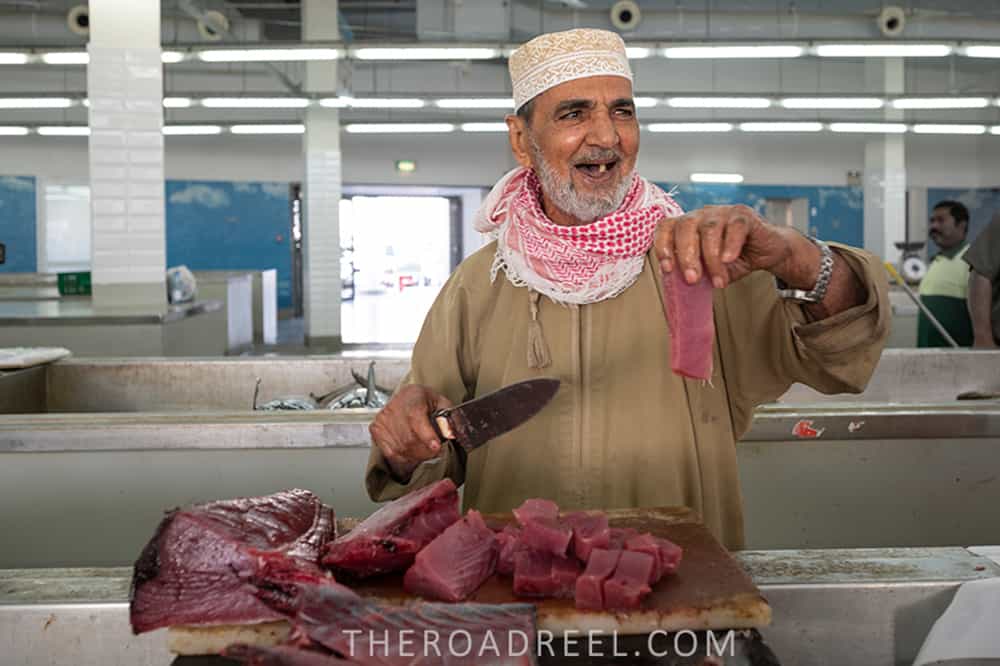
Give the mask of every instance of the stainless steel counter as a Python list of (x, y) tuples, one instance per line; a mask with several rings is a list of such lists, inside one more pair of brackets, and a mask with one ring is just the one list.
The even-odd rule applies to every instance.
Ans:
[[(944, 611), (961, 582), (1000, 575), (1000, 565), (959, 548), (917, 548), (814, 551), (747, 551), (736, 554), (770, 602), (774, 616), (773, 625), (762, 633), (783, 664), (791, 666), (828, 666), (850, 656), (850, 663), (869, 666), (894, 666), (911, 663), (935, 619)], [(0, 570), (0, 645), (4, 646), (4, 664), (101, 664), (107, 666), (168, 666), (172, 659), (166, 648), (164, 630), (136, 637), (129, 631), (127, 600), (130, 570), (129, 569)]]
[(67, 299), (56, 301), (0, 301), (0, 326), (6, 326), (125, 325), (159, 324), (177, 321), (193, 316), (216, 311), (223, 307), (220, 301), (212, 300), (167, 306), (162, 312), (152, 312), (130, 308), (114, 309), (99, 309), (94, 307), (89, 299)]

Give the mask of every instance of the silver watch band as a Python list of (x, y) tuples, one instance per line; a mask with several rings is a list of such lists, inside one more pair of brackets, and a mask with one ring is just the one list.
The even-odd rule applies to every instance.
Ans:
[(780, 297), (803, 303), (819, 303), (824, 299), (832, 276), (834, 263), (832, 250), (826, 243), (810, 236), (806, 237), (817, 245), (821, 252), (820, 271), (816, 282), (811, 291), (799, 289), (792, 289), (776, 277), (777, 290)]

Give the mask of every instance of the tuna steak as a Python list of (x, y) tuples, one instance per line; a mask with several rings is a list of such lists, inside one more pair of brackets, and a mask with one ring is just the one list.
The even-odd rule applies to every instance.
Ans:
[(163, 520), (135, 563), (130, 596), (130, 620), (134, 634), (172, 625), (199, 625), (252, 623), (276, 620), (282, 617), (256, 597), (248, 578), (281, 574), (293, 576), (297, 570), (308, 576), (318, 576), (317, 560), (322, 547), (335, 536), (334, 512), (309, 491), (289, 490), (267, 496), (220, 501), (169, 512)]
[(464, 519), (454, 523), (417, 554), (414, 565), (404, 575), (404, 589), (427, 598), (453, 602), (465, 600), (495, 571), (499, 549), (498, 541), (492, 530), (487, 527), (478, 511), (470, 510)]
[(520, 534), (520, 548), (548, 552), (559, 557), (566, 556), (573, 534), (572, 529), (556, 520), (548, 518), (532, 518), (525, 523)]
[(629, 539), (625, 542), (626, 551), (643, 552), (654, 558), (654, 564), (649, 584), (654, 585), (662, 576), (674, 573), (679, 565), (682, 555), (682, 549), (668, 540), (656, 537), (648, 533), (644, 533)]
[[(526, 604), (488, 605), (480, 604), (417, 603), (401, 607), (381, 606), (365, 600), (350, 600), (322, 586), (307, 584), (287, 585), (282, 594), (276, 596), (273, 590), (263, 593), (264, 598), (288, 615), (295, 628), (295, 633), (308, 648), (330, 650), (352, 663), (365, 664), (405, 664), (412, 666), (489, 664), (498, 666), (534, 664), (535, 628), (534, 606)], [(301, 666), (314, 666), (309, 661)]]
[(445, 479), (400, 498), (379, 509), (349, 532), (328, 545), (322, 563), (338, 573), (361, 578), (403, 570), (412, 564), (418, 552), (451, 525), (460, 519), (457, 488), (450, 479)]
[(712, 374), (714, 329), (713, 310), (713, 287), (706, 271), (702, 269), (702, 276), (694, 285), (688, 284), (676, 263), (673, 271), (662, 273), (663, 298), (664, 308), (670, 331), (670, 358), (672, 372), (691, 379), (709, 380)]

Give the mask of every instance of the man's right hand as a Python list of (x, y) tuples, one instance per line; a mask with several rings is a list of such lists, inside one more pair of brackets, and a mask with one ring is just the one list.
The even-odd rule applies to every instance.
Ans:
[(378, 447), (397, 479), (402, 482), (407, 482), (419, 463), (440, 456), (442, 443), (431, 423), (431, 415), (434, 411), (454, 406), (449, 399), (427, 387), (419, 385), (407, 385), (400, 389), (376, 416), (369, 429), (373, 443)]

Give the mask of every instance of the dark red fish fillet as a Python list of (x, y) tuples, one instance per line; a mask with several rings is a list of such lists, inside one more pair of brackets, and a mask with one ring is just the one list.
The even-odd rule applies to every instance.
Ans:
[(413, 492), (382, 507), (349, 532), (328, 545), (322, 563), (338, 573), (356, 577), (365, 577), (403, 570), (410, 566), (420, 550), (460, 518), (457, 489), (451, 479), (446, 479)]
[(296, 570), (315, 577), (322, 575), (316, 565), (321, 548), (335, 536), (334, 512), (309, 491), (291, 490), (267, 496), (214, 502), (168, 513), (135, 563), (130, 596), (130, 619), (133, 631), (140, 633), (167, 626), (253, 623), (279, 619), (280, 615), (258, 600), (248, 580), (267, 571), (290, 574)]
[(713, 308), (713, 287), (706, 271), (702, 270), (702, 278), (693, 285), (687, 283), (681, 270), (675, 266), (674, 271), (662, 273), (663, 300), (665, 313), (670, 330), (670, 353), (671, 369), (677, 374), (692, 379), (709, 380), (712, 374), (714, 329)]

